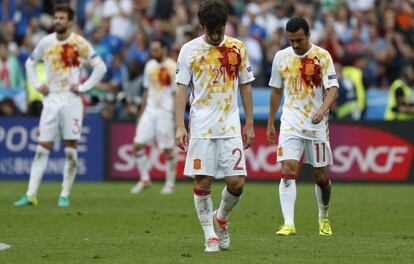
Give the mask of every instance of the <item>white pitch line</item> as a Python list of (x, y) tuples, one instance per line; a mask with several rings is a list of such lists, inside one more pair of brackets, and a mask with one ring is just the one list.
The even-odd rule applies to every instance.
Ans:
[(0, 251), (3, 250), (9, 249), (10, 247), (10, 245), (4, 243), (0, 243)]

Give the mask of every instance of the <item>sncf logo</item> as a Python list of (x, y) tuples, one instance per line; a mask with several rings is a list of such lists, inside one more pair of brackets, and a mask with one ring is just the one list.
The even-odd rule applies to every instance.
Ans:
[(355, 165), (361, 173), (367, 173), (371, 171), (375, 173), (383, 174), (386, 173), (391, 173), (394, 167), (402, 164), (405, 162), (410, 162), (412, 158), (409, 152), (409, 146), (377, 146), (379, 147), (372, 146), (368, 147), (366, 151), (362, 151), (358, 146), (352, 146), (342, 145), (335, 148), (333, 153), (335, 162), (333, 166), (330, 168), (333, 173), (343, 173), (347, 172)]
[(334, 165), (330, 167), (331, 174), (336, 178), (350, 180), (383, 180), (402, 181), (408, 178), (413, 159), (414, 148), (411, 143), (395, 134), (379, 129), (367, 127), (351, 125), (336, 125), (332, 131), (331, 143), (333, 152)]

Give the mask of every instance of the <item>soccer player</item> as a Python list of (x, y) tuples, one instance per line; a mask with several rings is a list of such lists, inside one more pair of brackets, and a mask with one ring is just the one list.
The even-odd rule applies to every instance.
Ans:
[[(43, 102), (44, 107), (40, 119), (38, 144), (31, 168), (30, 177), (27, 193), (18, 201), (13, 206), (20, 206), (37, 205), (37, 192), (47, 164), (49, 154), (55, 140), (60, 135), (64, 141), (65, 161), (63, 175), (62, 189), (57, 205), (61, 207), (66, 207), (70, 205), (69, 197), (71, 188), (75, 179), (77, 168), (77, 143), (81, 136), (83, 116), (83, 104), (79, 94), (92, 88), (103, 76), (106, 71), (106, 67), (102, 60), (96, 54), (89, 43), (81, 36), (71, 31), (75, 13), (68, 5), (60, 4), (55, 6), (53, 22), (55, 32), (42, 38), (26, 62), (27, 75), (33, 86), (45, 95)], [(36, 64), (39, 60), (45, 63), (46, 77), (46, 82), (42, 84), (38, 79), (36, 72)], [(84, 83), (80, 83), (81, 70), (87, 64), (91, 65), (93, 70), (90, 76)]]
[[(176, 79), (177, 84), (176, 103), (176, 144), (182, 149), (188, 146), (188, 150), (185, 164), (184, 175), (194, 178), (194, 199), (196, 211), (205, 236), (205, 252), (216, 252), (230, 247), (230, 238), (228, 232), (228, 216), (239, 200), (243, 190), (246, 173), (244, 150), (252, 144), (254, 137), (252, 110), (252, 96), (251, 83), (254, 79), (253, 73), (249, 63), (245, 46), (241, 41), (224, 35), (224, 30), (228, 15), (228, 9), (223, 1), (213, 0), (202, 1), (199, 7), (198, 16), (204, 35), (185, 44), (181, 49), (178, 57)], [(211, 184), (214, 179), (225, 178), (226, 186), (222, 192), (222, 199), (218, 210), (213, 211), (213, 204), (210, 194)], [(188, 98), (187, 87), (192, 82), (189, 134), (187, 134), (184, 122), (184, 110)], [(237, 95), (239, 88), (247, 121), (242, 132), (241, 130), (237, 100)]]
[(311, 43), (308, 22), (302, 18), (291, 18), (286, 25), (287, 36), (291, 47), (278, 51), (274, 57), (269, 85), (273, 88), (271, 92), (269, 115), (267, 125), (267, 138), (270, 143), (275, 143), (275, 133), (274, 120), (283, 94), (285, 98), (283, 105), (277, 155), (277, 160), (282, 163), (282, 171), (283, 175), (279, 187), (280, 202), (285, 224), (277, 231), (277, 235), (292, 235), (296, 232), (294, 222), (294, 208), (296, 196), (296, 177), (298, 173), (298, 162), (304, 154), (303, 162), (311, 165), (315, 183), (315, 189), (319, 211), (319, 235), (332, 235), (332, 230), (328, 218), (328, 211), (331, 193), (331, 183), (328, 175), (327, 166), (332, 163), (332, 155), (329, 142), (328, 125), (328, 110), (337, 97), (338, 84), (333, 62), (329, 53), (325, 50)]
[(140, 110), (139, 119), (134, 140), (136, 156), (136, 162), (140, 175), (140, 179), (136, 185), (131, 189), (131, 193), (138, 193), (150, 185), (150, 180), (148, 164), (148, 160), (144, 149), (145, 145), (151, 144), (157, 139), (159, 148), (163, 149), (166, 157), (166, 182), (160, 194), (171, 194), (174, 190), (176, 171), (176, 166), (173, 153), (174, 141), (174, 118), (173, 114), (174, 108), (174, 98), (176, 87), (174, 81), (175, 77), (176, 65), (175, 61), (167, 56), (167, 47), (165, 42), (161, 39), (155, 39), (151, 41), (150, 48), (153, 59), (147, 62), (144, 71), (144, 81), (143, 104)]

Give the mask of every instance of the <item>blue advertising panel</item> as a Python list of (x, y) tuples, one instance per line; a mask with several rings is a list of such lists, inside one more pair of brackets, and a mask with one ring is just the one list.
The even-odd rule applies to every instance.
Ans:
[[(38, 135), (38, 128), (39, 118), (30, 118), (20, 117), (6, 118), (0, 117), (0, 180), (28, 180), (29, 176), (32, 159), (34, 158)], [(86, 181), (101, 181), (103, 178), (103, 143), (104, 127), (102, 119), (96, 115), (87, 115), (84, 120), (81, 139), (78, 146), (78, 161), (77, 180)], [(54, 145), (53, 150), (50, 154), (48, 163), (43, 180), (61, 180), (65, 161), (63, 141), (57, 140)]]

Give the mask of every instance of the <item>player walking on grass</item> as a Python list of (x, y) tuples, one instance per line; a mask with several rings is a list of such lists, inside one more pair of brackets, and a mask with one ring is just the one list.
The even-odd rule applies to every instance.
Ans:
[[(252, 113), (252, 91), (250, 83), (254, 80), (253, 72), (249, 64), (245, 46), (241, 41), (224, 35), (224, 30), (228, 15), (228, 9), (223, 1), (213, 0), (208, 0), (201, 3), (198, 12), (198, 16), (204, 35), (189, 42), (182, 47), (178, 58), (176, 80), (177, 84), (176, 105), (176, 144), (182, 149), (188, 146), (184, 175), (194, 178), (194, 199), (196, 211), (205, 236), (205, 252), (216, 252), (230, 247), (230, 238), (228, 232), (228, 216), (238, 202), (243, 190), (246, 174), (245, 159), (243, 149), (247, 148), (253, 143), (254, 133)], [(218, 210), (213, 211), (213, 204), (210, 194), (211, 184), (214, 179), (225, 178), (226, 186), (222, 192), (222, 199)], [(187, 87), (192, 82), (189, 134), (187, 134), (184, 122), (184, 110), (188, 98)], [(240, 92), (246, 116), (246, 123), (242, 132), (241, 130), (237, 100), (238, 88)]]
[[(102, 60), (96, 54), (89, 43), (82, 36), (70, 31), (76, 13), (67, 5), (59, 4), (54, 9), (54, 17), (53, 21), (55, 32), (42, 38), (35, 48), (31, 56), (26, 62), (26, 68), (28, 77), (35, 87), (45, 95), (39, 127), (39, 141), (31, 168), (30, 177), (27, 193), (13, 205), (18, 207), (37, 204), (37, 192), (45, 169), (47, 165), (49, 153), (56, 138), (60, 135), (64, 141), (65, 162), (64, 166), (62, 188), (58, 202), (59, 207), (66, 207), (70, 206), (69, 195), (77, 172), (77, 143), (81, 136), (83, 116), (83, 105), (79, 93), (85, 92), (92, 88), (103, 76), (106, 71), (106, 67)], [(37, 77), (35, 64), (40, 61), (44, 61), (46, 70), (46, 83), (42, 84)], [(80, 77), (82, 67), (87, 63), (93, 66), (93, 71), (88, 80), (81, 84)]]
[(175, 77), (176, 65), (175, 61), (167, 56), (167, 47), (165, 42), (161, 39), (156, 39), (151, 42), (151, 52), (153, 59), (148, 62), (144, 70), (144, 83), (143, 104), (140, 111), (134, 144), (135, 142), (136, 160), (137, 166), (140, 173), (140, 179), (136, 185), (130, 191), (135, 194), (140, 192), (146, 187), (150, 186), (150, 181), (148, 161), (144, 148), (146, 144), (152, 144), (156, 139), (160, 148), (163, 149), (166, 157), (166, 182), (160, 194), (169, 194), (173, 192), (175, 183), (176, 173), (176, 165), (173, 154), (174, 140), (174, 118), (173, 114), (174, 106), (174, 96), (176, 88), (174, 81)]
[(327, 51), (311, 43), (308, 23), (302, 18), (293, 18), (286, 24), (287, 36), (291, 46), (276, 53), (273, 61), (271, 78), (269, 84), (273, 88), (271, 93), (269, 114), (267, 126), (267, 138), (270, 143), (275, 143), (275, 133), (274, 120), (283, 94), (285, 98), (283, 108), (277, 154), (278, 161), (282, 163), (282, 171), (283, 175), (279, 187), (280, 202), (284, 220), (284, 224), (276, 234), (281, 235), (290, 235), (295, 234), (294, 215), (294, 208), (296, 197), (296, 180), (299, 160), (304, 156), (303, 162), (311, 165), (315, 184), (315, 189), (319, 210), (319, 235), (332, 235), (332, 230), (328, 218), (328, 211), (331, 193), (331, 184), (328, 174), (327, 166), (332, 163), (332, 155), (329, 142), (328, 123), (328, 110), (337, 97), (338, 84), (332, 58)]

